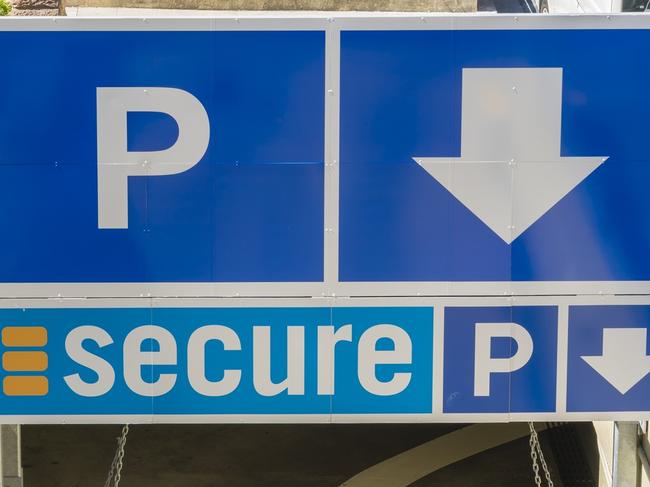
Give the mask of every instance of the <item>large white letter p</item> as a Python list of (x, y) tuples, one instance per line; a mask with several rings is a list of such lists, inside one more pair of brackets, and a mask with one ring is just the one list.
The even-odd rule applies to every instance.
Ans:
[[(98, 214), (98, 228), (128, 228), (128, 176), (154, 176), (178, 174), (187, 170), (199, 162), (207, 149), (210, 136), (210, 129), (208, 116), (202, 104), (191, 94), (177, 88), (97, 88)], [(178, 126), (178, 138), (172, 146), (164, 150), (144, 152), (128, 151), (127, 144), (127, 112), (155, 112), (164, 113), (174, 118)]]

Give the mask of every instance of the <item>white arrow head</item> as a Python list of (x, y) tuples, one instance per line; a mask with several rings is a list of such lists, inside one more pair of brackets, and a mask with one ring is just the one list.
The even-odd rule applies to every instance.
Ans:
[(562, 68), (484, 68), (463, 70), (461, 157), (414, 157), (414, 160), (502, 239), (509, 244), (556, 204), (608, 158), (604, 157), (560, 157), (562, 84)]
[(631, 389), (650, 372), (650, 358), (646, 354), (646, 344), (647, 330), (643, 328), (604, 328), (603, 333), (603, 354), (599, 356), (582, 356), (580, 357), (622, 394), (626, 394)]
[(574, 158), (560, 158), (556, 161), (511, 163), (503, 161), (489, 162), (471, 162), (460, 159), (426, 158), (416, 158), (417, 162), (455, 197), (503, 240), (509, 244), (526, 230), (556, 204), (603, 162), (604, 158), (590, 157), (576, 157)]

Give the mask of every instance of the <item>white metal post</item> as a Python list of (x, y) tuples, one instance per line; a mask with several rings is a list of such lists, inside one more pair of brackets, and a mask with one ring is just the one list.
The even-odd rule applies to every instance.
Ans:
[(23, 487), (23, 477), (21, 457), (21, 444), (20, 425), (2, 425), (0, 428), (0, 469), (0, 487)]
[(614, 450), (613, 473), (613, 487), (638, 487), (640, 483), (639, 469), (640, 465), (637, 452), (638, 438), (638, 422), (615, 422), (614, 433)]

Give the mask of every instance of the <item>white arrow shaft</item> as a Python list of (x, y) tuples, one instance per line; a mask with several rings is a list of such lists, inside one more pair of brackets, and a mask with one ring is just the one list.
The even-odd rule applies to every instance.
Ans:
[(603, 357), (608, 357), (631, 360), (646, 357), (646, 348), (647, 330), (644, 328), (605, 328), (603, 331)]
[(562, 85), (562, 68), (523, 68), (467, 69), (463, 70), (462, 103), (462, 145), (461, 158), (470, 161), (527, 161), (540, 162), (556, 160), (560, 154)]

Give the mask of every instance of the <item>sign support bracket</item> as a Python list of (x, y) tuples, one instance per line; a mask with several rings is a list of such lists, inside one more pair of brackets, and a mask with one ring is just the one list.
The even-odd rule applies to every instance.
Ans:
[(630, 422), (616, 421), (614, 428), (614, 447), (613, 470), (613, 487), (638, 487), (640, 484), (640, 464), (637, 452), (638, 440), (638, 422)]
[(23, 476), (21, 452), (21, 429), (20, 425), (12, 424), (14, 425), (0, 425), (0, 465), (1, 469), (0, 482), (0, 487), (23, 487)]

